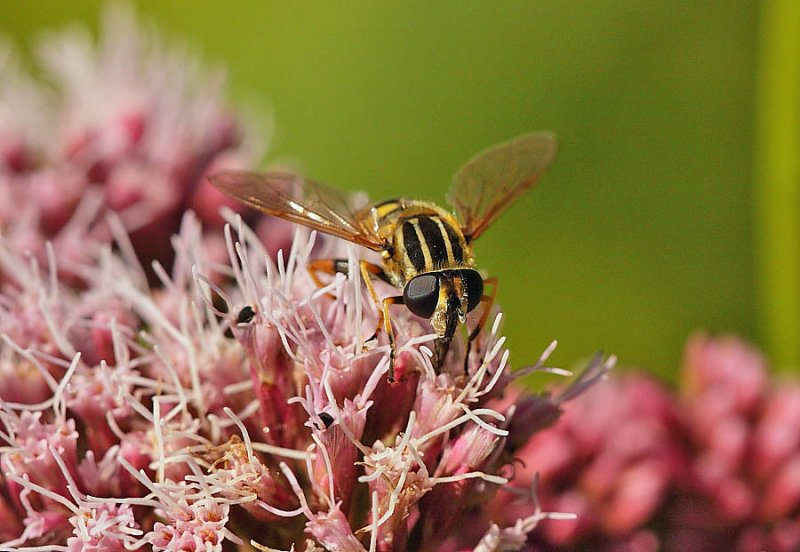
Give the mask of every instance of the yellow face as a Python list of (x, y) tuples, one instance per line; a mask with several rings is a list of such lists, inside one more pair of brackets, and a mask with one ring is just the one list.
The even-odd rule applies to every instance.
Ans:
[(467, 314), (479, 304), (483, 296), (483, 281), (479, 273), (473, 269), (440, 270), (414, 277), (406, 286), (403, 295), (404, 303), (416, 315), (430, 320), (434, 330), (439, 338), (449, 341), (452, 337), (459, 322), (464, 323)]
[(453, 335), (456, 321), (465, 322), (467, 310), (467, 294), (461, 277), (440, 277), (439, 295), (434, 313), (430, 320), (434, 330), (439, 338), (449, 338)]

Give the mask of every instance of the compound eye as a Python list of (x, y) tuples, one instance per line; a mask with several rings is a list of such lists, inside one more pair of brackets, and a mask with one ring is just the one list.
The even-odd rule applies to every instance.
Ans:
[(461, 270), (461, 276), (467, 293), (468, 313), (478, 306), (483, 295), (484, 286), (483, 279), (477, 271), (469, 269)]
[(423, 318), (431, 318), (437, 305), (439, 296), (439, 284), (438, 277), (434, 274), (424, 274), (416, 277), (409, 281), (403, 292), (404, 303), (412, 313)]

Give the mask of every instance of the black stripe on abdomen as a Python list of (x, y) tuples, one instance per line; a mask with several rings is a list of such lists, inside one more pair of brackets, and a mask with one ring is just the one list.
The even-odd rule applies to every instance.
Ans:
[(448, 257), (446, 245), (439, 225), (429, 217), (422, 216), (417, 219), (422, 234), (430, 253), (430, 256), (434, 265), (429, 269), (433, 270), (437, 264), (448, 263)]
[(450, 243), (455, 265), (461, 265), (464, 261), (463, 251), (458, 236), (452, 227), (444, 221), (442, 221), (442, 225), (444, 226), (448, 239)]
[(411, 222), (405, 221), (402, 226), (403, 245), (406, 253), (417, 273), (425, 271), (425, 258), (420, 241), (414, 226)]

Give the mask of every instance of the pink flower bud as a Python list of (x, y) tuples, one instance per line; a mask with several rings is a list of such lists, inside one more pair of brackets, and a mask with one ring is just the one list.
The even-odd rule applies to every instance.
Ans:
[(260, 410), (263, 426), (270, 429), (266, 436), (269, 443), (292, 447), (302, 424), (300, 406), (289, 404), (288, 400), (299, 393), (299, 383), (294, 378), (294, 362), (285, 349), (277, 329), (268, 325), (259, 325), (255, 327), (249, 327), (243, 331), (241, 340), (249, 358), (250, 373), (256, 395), (262, 406)]
[(753, 436), (754, 443), (752, 447), (753, 463), (756, 476), (760, 479), (768, 477), (782, 464), (800, 449), (800, 387), (796, 384), (785, 383), (771, 394), (765, 405), (763, 414), (759, 420)]
[(328, 550), (340, 551), (365, 552), (366, 550), (355, 535), (347, 518), (342, 511), (337, 508), (329, 512), (321, 512), (308, 521), (306, 525), (306, 532), (310, 535), (314, 537), (317, 542)]
[(622, 536), (630, 534), (637, 528), (642, 526), (650, 519), (662, 500), (671, 475), (664, 464), (657, 461), (644, 461), (627, 468), (619, 477), (612, 495), (605, 501), (605, 505), (600, 512), (601, 522), (605, 530), (612, 536)]
[[(238, 213), (246, 213), (247, 209), (243, 204), (234, 200), (221, 192), (209, 182), (208, 177), (222, 170), (249, 170), (253, 165), (253, 160), (242, 151), (223, 151), (212, 160), (205, 169), (191, 195), (189, 201), (189, 206), (197, 215), (199, 219), (211, 227), (221, 228), (225, 222), (220, 213), (220, 208), (224, 206)], [(253, 219), (250, 215), (247, 219)]]
[(684, 362), (683, 383), (688, 397), (693, 397), (701, 393), (713, 394), (724, 393), (730, 397), (730, 408), (743, 412), (748, 411), (753, 408), (764, 391), (766, 383), (766, 364), (761, 355), (750, 346), (732, 337), (715, 339), (699, 334), (690, 339), (686, 346)]
[(353, 468), (359, 460), (359, 451), (350, 439), (353, 438), (360, 441), (363, 436), (367, 415), (366, 409), (359, 409), (351, 400), (345, 400), (338, 419), (329, 427), (324, 429), (320, 428), (315, 432), (317, 438), (316, 442), (320, 445), (313, 468), (314, 482), (318, 492), (322, 495), (327, 494), (329, 486), (333, 487), (333, 497), (335, 502), (341, 502), (343, 509), (349, 509), (350, 501), (355, 488), (357, 473)]
[(759, 501), (759, 518), (766, 521), (775, 521), (786, 518), (791, 518), (800, 503), (800, 455), (796, 455), (773, 473), (768, 482)]
[(46, 236), (51, 236), (56, 233), (70, 220), (78, 203), (88, 184), (82, 175), (73, 166), (55, 169), (46, 169), (32, 173), (15, 184), (24, 188), (27, 197), (25, 201), (37, 206), (40, 210), (39, 219), (42, 230)]

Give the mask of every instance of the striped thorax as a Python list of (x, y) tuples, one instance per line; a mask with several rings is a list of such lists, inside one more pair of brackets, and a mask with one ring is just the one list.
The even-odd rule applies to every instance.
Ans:
[(398, 199), (381, 202), (370, 207), (368, 216), (377, 233), (382, 235), (387, 245), (382, 253), (386, 271), (396, 287), (402, 287), (413, 278), (421, 274), (450, 269), (473, 268), (474, 262), (471, 247), (467, 242), (455, 218), (447, 211), (433, 204), (414, 200)]

